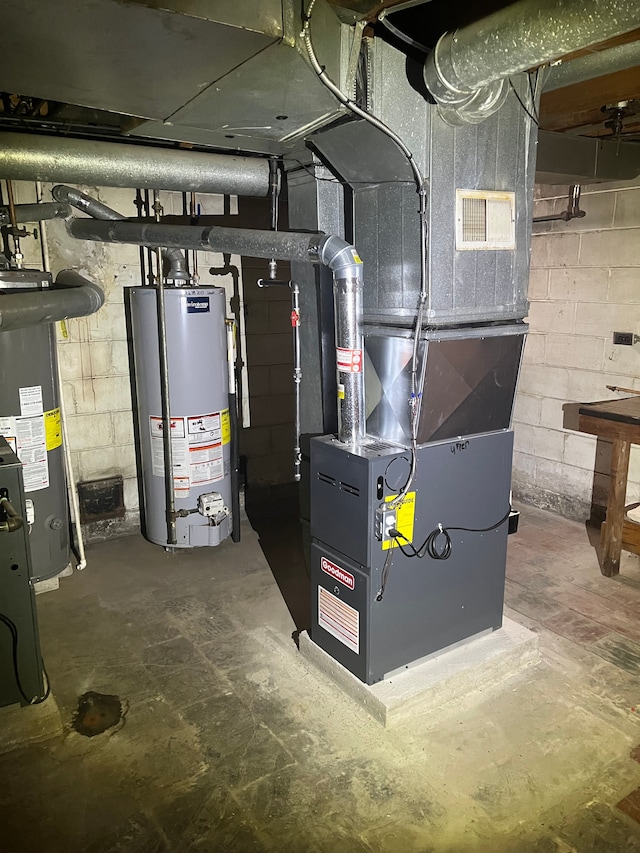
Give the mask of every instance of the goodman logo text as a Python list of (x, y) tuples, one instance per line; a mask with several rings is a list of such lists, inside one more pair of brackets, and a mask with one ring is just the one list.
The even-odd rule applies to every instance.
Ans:
[(322, 570), (333, 578), (337, 580), (348, 588), (352, 590), (355, 588), (355, 580), (354, 576), (326, 558), (322, 556), (321, 561), (321, 566)]

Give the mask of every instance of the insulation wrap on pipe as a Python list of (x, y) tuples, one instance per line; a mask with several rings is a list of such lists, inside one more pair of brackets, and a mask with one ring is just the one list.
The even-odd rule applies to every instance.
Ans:
[(128, 188), (143, 188), (245, 196), (267, 197), (269, 189), (269, 167), (267, 159), (119, 143), (10, 132), (0, 132), (0, 177), (16, 180), (59, 182)]
[(56, 278), (55, 287), (49, 290), (17, 293), (9, 292), (0, 293), (0, 332), (53, 322), (72, 317), (87, 316), (96, 312), (104, 303), (104, 294), (101, 288), (73, 270), (62, 270)]

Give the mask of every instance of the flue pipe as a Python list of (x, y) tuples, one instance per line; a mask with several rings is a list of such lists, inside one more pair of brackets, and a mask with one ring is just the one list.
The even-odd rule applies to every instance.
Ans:
[[(57, 185), (52, 190), (52, 195), (57, 201), (66, 203), (88, 214), (93, 218), (106, 221), (118, 221), (125, 220), (124, 216), (98, 200), (76, 189), (63, 185)], [(185, 257), (179, 249), (162, 248), (163, 258), (169, 263), (168, 279), (174, 281), (189, 281), (190, 277), (186, 265)]]
[(443, 35), (425, 62), (424, 76), (427, 87), (442, 109), (444, 117), (453, 122), (477, 122), (499, 109), (508, 93), (508, 78), (512, 75), (546, 63), (569, 53), (623, 34), (640, 26), (640, 7), (637, 0), (519, 0), (461, 29)]
[[(58, 218), (67, 218), (71, 213), (71, 208), (66, 204), (54, 202), (52, 203), (24, 204), (15, 205), (14, 208), (16, 223), (33, 223)], [(0, 206), (0, 226), (10, 223), (10, 212), (8, 207)]]
[(23, 328), (44, 323), (48, 323), (72, 317), (86, 316), (94, 313), (104, 304), (104, 294), (101, 288), (73, 270), (63, 270), (57, 275), (54, 289), (33, 292), (11, 293), (7, 292), (0, 294), (0, 332)]
[(75, 218), (67, 221), (67, 228), (71, 236), (84, 240), (151, 246), (164, 246), (238, 254), (249, 257), (326, 264), (333, 274), (336, 315), (336, 340), (339, 381), (339, 440), (348, 444), (357, 444), (364, 435), (365, 416), (364, 397), (362, 312), (363, 266), (355, 248), (341, 238), (318, 232), (280, 232), (218, 227), (181, 226), (124, 222), (108, 222)]
[(16, 180), (35, 180), (131, 188), (154, 188), (177, 191), (192, 191), (232, 195), (266, 197), (269, 190), (269, 165), (266, 159), (129, 144), (7, 132), (0, 132), (0, 177)]
[(229, 253), (258, 258), (298, 261), (318, 261), (318, 245), (327, 236), (320, 232), (280, 232), (211, 226), (185, 226), (119, 221), (106, 222), (91, 219), (71, 218), (66, 222), (68, 233), (73, 237), (86, 240), (153, 247), (157, 246)]

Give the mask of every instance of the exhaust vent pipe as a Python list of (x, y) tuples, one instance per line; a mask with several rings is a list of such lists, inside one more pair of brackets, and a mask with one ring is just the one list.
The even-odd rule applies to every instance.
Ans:
[(333, 273), (336, 314), (336, 348), (352, 358), (348, 370), (340, 370), (339, 425), (338, 438), (344, 443), (356, 445), (364, 435), (365, 414), (364, 395), (362, 312), (363, 266), (355, 248), (338, 236), (328, 236), (321, 232), (284, 232), (216, 227), (181, 226), (115, 221), (103, 222), (90, 219), (73, 218), (67, 221), (67, 230), (72, 237), (100, 242), (122, 243), (154, 247), (158, 246), (221, 252), (261, 258), (325, 264)]
[(56, 277), (54, 289), (34, 292), (24, 292), (18, 293), (8, 292), (0, 293), (0, 332), (13, 330), (75, 317), (87, 316), (96, 312), (104, 303), (104, 294), (101, 288), (73, 270), (62, 270)]
[[(80, 191), (64, 185), (57, 185), (52, 190), (52, 195), (57, 201), (66, 203), (96, 219), (110, 221), (119, 221), (127, 218), (98, 200)], [(162, 253), (163, 258), (169, 263), (168, 280), (189, 282), (190, 278), (186, 265), (185, 257), (179, 249), (173, 248), (163, 248)]]
[(640, 9), (637, 0), (568, 0), (521, 0), (461, 29), (443, 35), (425, 62), (424, 76), (427, 87), (439, 105), (443, 118), (452, 124), (477, 123), (498, 110), (507, 96), (510, 76), (554, 60), (564, 55), (628, 32), (640, 26)]

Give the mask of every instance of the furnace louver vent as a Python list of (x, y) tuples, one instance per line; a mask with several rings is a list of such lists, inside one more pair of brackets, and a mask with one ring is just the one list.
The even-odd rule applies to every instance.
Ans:
[(339, 482), (339, 487), (341, 490), (346, 492), (357, 497), (360, 495), (360, 491), (358, 487), (343, 481)]
[(335, 478), (327, 474), (318, 471), (318, 478), (320, 481), (332, 486), (336, 486), (337, 484)]
[(515, 250), (515, 193), (458, 189), (456, 193), (456, 250)]

